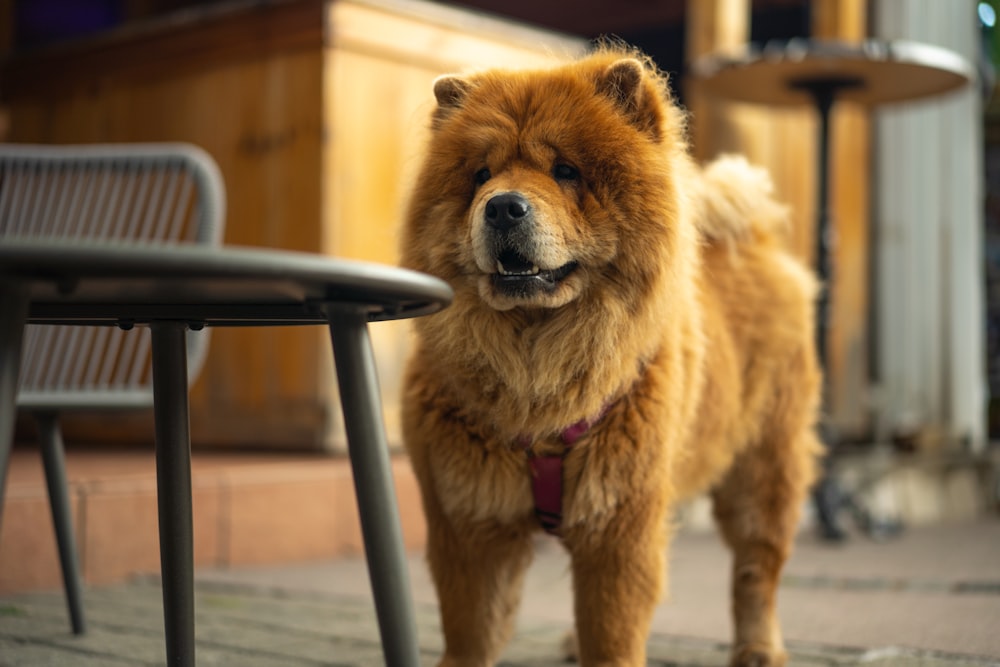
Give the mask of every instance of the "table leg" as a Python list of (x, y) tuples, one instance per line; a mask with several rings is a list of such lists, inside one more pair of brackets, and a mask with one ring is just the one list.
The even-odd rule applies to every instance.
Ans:
[[(828, 344), (835, 273), (834, 253), (835, 247), (835, 229), (832, 223), (829, 198), (830, 178), (832, 156), (830, 150), (831, 128), (831, 114), (838, 92), (860, 86), (861, 82), (855, 79), (823, 79), (799, 82), (796, 87), (809, 93), (813, 100), (817, 115), (817, 214), (815, 257), (817, 273), (822, 285), (816, 307), (816, 346), (821, 366), (824, 372), (824, 397), (829, 394), (828, 359)], [(836, 452), (836, 434), (829, 421), (820, 421), (820, 436), (826, 448), (826, 454), (820, 478), (813, 487), (812, 494), (821, 536), (831, 542), (842, 541), (848, 535), (838, 520), (843, 509), (851, 509), (856, 517), (861, 517), (862, 528), (874, 537), (888, 537), (899, 532), (901, 524), (872, 517), (853, 495), (843, 490), (833, 468), (831, 460)]]
[(157, 323), (152, 326), (152, 353), (159, 531), (167, 662), (169, 666), (193, 667), (195, 662), (192, 489), (186, 351), (186, 326), (179, 323)]
[(83, 603), (82, 585), (71, 510), (71, 504), (65, 464), (64, 445), (56, 413), (45, 411), (34, 414), (39, 430), (39, 437), (54, 529), (57, 543), (71, 625), (74, 634), (84, 634), (86, 630)]
[(22, 352), (23, 332), (28, 312), (29, 298), (25, 289), (15, 284), (0, 284), (0, 516), (1, 518), (10, 453), (12, 449), (16, 416), (16, 401)]
[[(830, 86), (817, 86), (812, 91), (817, 113), (817, 218), (815, 246), (815, 265), (821, 285), (816, 306), (816, 346), (821, 367), (824, 372), (824, 396), (828, 395), (829, 384), (828, 369), (828, 338), (830, 327), (830, 313), (834, 278), (832, 256), (835, 232), (832, 226), (829, 203), (831, 113), (837, 89)], [(834, 446), (834, 437), (828, 423), (820, 423), (821, 438), (827, 450), (821, 475), (813, 489), (813, 499), (821, 534), (824, 539), (835, 542), (846, 538), (847, 534), (839, 523), (842, 495), (838, 482), (831, 469), (832, 450)]]
[(365, 312), (353, 309), (332, 308), (328, 312), (342, 405), (369, 572), (376, 608), (386, 665), (419, 665), (419, 657), (407, 566), (386, 438), (382, 418), (378, 381)]

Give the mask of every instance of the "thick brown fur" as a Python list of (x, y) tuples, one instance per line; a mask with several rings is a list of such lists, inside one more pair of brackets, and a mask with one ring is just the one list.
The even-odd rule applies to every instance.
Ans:
[[(773, 200), (769, 178), (739, 158), (725, 158), (701, 170), (688, 156), (684, 115), (670, 99), (665, 80), (642, 55), (618, 46), (606, 46), (574, 63), (541, 71), (491, 71), (436, 81), (432, 139), (412, 197), (402, 239), (403, 265), (444, 278), (456, 291), (452, 307), (416, 322), (416, 346), (408, 367), (404, 403), (404, 437), (421, 489), (428, 526), (428, 561), (438, 590), (445, 641), (444, 666), (494, 664), (510, 634), (536, 530), (526, 440), (535, 455), (566, 451), (558, 435), (570, 425), (605, 414), (565, 456), (562, 540), (571, 557), (580, 661), (585, 665), (643, 665), (650, 619), (664, 587), (670, 511), (678, 501), (710, 491), (720, 529), (733, 554), (734, 665), (781, 665), (786, 661), (775, 611), (775, 591), (819, 453), (814, 429), (821, 381), (813, 343), (814, 278), (784, 249), (785, 208)], [(495, 276), (498, 249), (510, 246), (556, 282), (545, 289), (530, 279), (522, 290)], [(512, 241), (486, 223), (508, 192), (525, 200), (526, 225)]]

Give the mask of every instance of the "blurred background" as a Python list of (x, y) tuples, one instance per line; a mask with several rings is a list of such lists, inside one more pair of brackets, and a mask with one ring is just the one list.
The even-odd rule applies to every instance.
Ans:
[[(964, 58), (976, 76), (963, 89), (917, 102), (871, 109), (836, 103), (832, 121), (830, 192), (835, 242), (826, 412), (843, 492), (875, 514), (913, 524), (995, 515), (998, 508), (997, 446), (1000, 425), (1000, 103), (994, 92), (998, 45), (996, 1), (967, 0), (471, 0), (450, 3), (404, 0), (0, 0), (0, 141), (48, 143), (187, 141), (205, 148), (221, 166), (229, 201), (225, 243), (310, 251), (394, 263), (398, 227), (426, 133), (436, 75), (482, 67), (546, 65), (583, 51), (596, 38), (613, 34), (646, 50), (670, 76), (675, 95), (692, 113), (691, 140), (698, 160), (736, 151), (771, 170), (780, 197), (792, 205), (794, 250), (811, 262), (815, 245), (817, 122), (813, 108), (739, 104), (710, 96), (690, 69), (698, 57), (808, 38), (856, 43), (866, 39), (911, 40), (947, 48)], [(281, 485), (321, 482), (316, 462), (342, 462), (343, 442), (327, 333), (320, 328), (215, 331), (206, 367), (192, 390), (191, 419), (196, 455), (196, 522), (227, 535), (196, 554), (199, 562), (223, 565), (323, 557), (358, 548), (356, 537), (316, 541), (314, 535), (341, 525), (319, 510), (308, 540), (265, 512), (293, 512), (299, 497)], [(108, 488), (111, 467), (142, 476), (151, 464), (151, 414), (72, 415), (65, 419), (76, 511), (89, 517), (81, 539), (88, 582), (111, 581), (145, 562), (100, 570), (97, 501)], [(21, 425), (0, 544), (0, 591), (44, 586), (49, 574), (27, 573), (28, 552), (49, 554), (48, 536), (34, 537), (44, 504), (30, 424)], [(408, 343), (406, 323), (373, 326), (390, 438), (398, 449), (398, 382)], [(422, 531), (412, 480), (400, 456), (397, 468), (409, 546), (420, 546)], [(236, 499), (265, 488), (272, 494), (249, 513)], [(247, 554), (239, 551), (241, 530), (250, 536), (270, 532), (275, 549), (247, 537)], [(253, 475), (228, 474), (242, 460), (255, 464)], [(349, 474), (331, 471), (330, 476), (349, 488)], [(696, 524), (705, 513), (694, 507), (688, 517)], [(119, 555), (124, 536), (112, 530)]]

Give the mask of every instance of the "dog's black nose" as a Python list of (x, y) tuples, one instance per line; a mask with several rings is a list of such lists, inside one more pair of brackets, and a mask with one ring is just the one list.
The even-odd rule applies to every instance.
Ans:
[(517, 192), (507, 192), (495, 196), (488, 200), (485, 210), (485, 219), (488, 224), (499, 231), (508, 231), (523, 222), (530, 212), (530, 205), (526, 198)]

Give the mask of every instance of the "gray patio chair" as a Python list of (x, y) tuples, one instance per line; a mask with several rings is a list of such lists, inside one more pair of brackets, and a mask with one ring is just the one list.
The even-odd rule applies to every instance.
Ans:
[[(61, 243), (104, 241), (111, 243), (162, 244), (191, 243), (218, 245), (221, 241), (225, 212), (224, 186), (216, 163), (202, 150), (185, 144), (123, 144), (63, 146), (0, 144), (0, 241), (46, 238)], [(149, 329), (127, 330), (78, 326), (29, 325), (25, 331), (17, 406), (36, 420), (72, 629), (78, 635), (85, 631), (78, 558), (71, 516), (59, 415), (65, 411), (153, 407)], [(188, 376), (193, 382), (207, 353), (208, 331), (188, 333)], [(0, 442), (0, 516), (9, 459), (11, 442)]]

